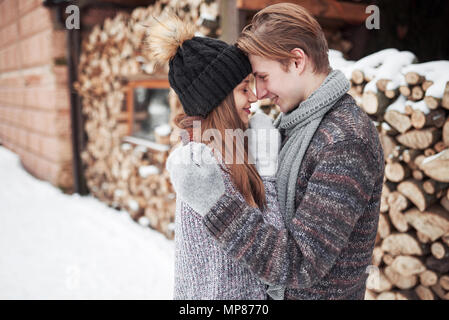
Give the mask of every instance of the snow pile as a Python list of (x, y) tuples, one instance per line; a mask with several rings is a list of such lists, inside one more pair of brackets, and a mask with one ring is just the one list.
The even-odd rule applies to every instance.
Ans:
[(396, 49), (388, 48), (367, 56), (355, 62), (345, 60), (340, 52), (333, 50), (329, 52), (329, 59), (332, 67), (341, 70), (349, 80), (351, 79), (353, 70), (357, 70), (362, 71), (366, 78), (371, 79), (364, 88), (364, 92), (377, 92), (376, 82), (381, 79), (386, 79), (390, 80), (387, 86), (387, 90), (393, 90), (405, 83), (403, 75), (401, 73), (402, 68), (416, 61), (416, 56), (412, 53), (408, 51), (400, 51)]
[(64, 194), (47, 182), (40, 181), (31, 176), (22, 168), (18, 156), (0, 145), (0, 194), (1, 211), (0, 216), (0, 251), (2, 255), (0, 262), (0, 299), (172, 299), (174, 280), (174, 243), (156, 231), (143, 227), (132, 220), (127, 212), (112, 209), (92, 196), (68, 195)]
[(427, 90), (425, 95), (437, 98), (442, 98), (446, 84), (449, 80), (449, 61), (443, 60), (438, 60), (440, 61), (435, 61), (418, 64), (412, 64), (405, 67), (401, 71), (403, 75), (409, 72), (415, 72), (420, 75), (425, 76), (426, 80), (432, 81), (433, 83)]
[(364, 92), (377, 92), (376, 84), (377, 80), (384, 79), (389, 79), (386, 89), (393, 90), (406, 85), (405, 76), (408, 72), (414, 72), (425, 77), (428, 80), (434, 83), (426, 90), (426, 96), (429, 96), (442, 99), (446, 83), (449, 82), (449, 61), (443, 60), (429, 62), (418, 64), (416, 57), (412, 52), (406, 51), (398, 51), (397, 49), (389, 48), (377, 52), (367, 56), (357, 61), (352, 61), (346, 60), (341, 52), (334, 50), (329, 50), (329, 60), (332, 68), (341, 70), (349, 80), (351, 79), (353, 70), (358, 70), (363, 72), (366, 78), (371, 80), (364, 86)]

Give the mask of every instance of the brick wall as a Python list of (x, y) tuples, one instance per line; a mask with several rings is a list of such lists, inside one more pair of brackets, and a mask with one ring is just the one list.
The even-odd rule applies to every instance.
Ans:
[(51, 10), (43, 6), (41, 0), (0, 0), (0, 140), (3, 145), (20, 156), (23, 166), (36, 177), (50, 182), (56, 186), (69, 190), (73, 188), (72, 169), (71, 163), (72, 159), (70, 119), (70, 108), (67, 66), (56, 63), (66, 56), (66, 45), (65, 30), (55, 30)]

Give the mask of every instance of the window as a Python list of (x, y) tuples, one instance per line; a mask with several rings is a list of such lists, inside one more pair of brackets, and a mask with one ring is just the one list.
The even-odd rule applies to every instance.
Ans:
[(155, 145), (159, 148), (164, 145), (168, 145), (170, 130), (170, 107), (168, 98), (169, 90), (169, 84), (167, 79), (147, 79), (129, 80), (127, 87), (127, 104), (128, 136), (126, 140), (132, 139), (134, 141), (141, 141), (146, 145)]

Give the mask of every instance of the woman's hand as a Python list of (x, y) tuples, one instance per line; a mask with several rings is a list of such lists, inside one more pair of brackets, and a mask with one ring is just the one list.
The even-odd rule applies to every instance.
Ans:
[(253, 116), (249, 121), (249, 127), (250, 131), (249, 140), (249, 152), (260, 176), (273, 176), (276, 174), (278, 162), (278, 158), (281, 142), (280, 132), (273, 126), (271, 118), (265, 114), (259, 113)]
[(171, 182), (178, 197), (189, 205), (202, 216), (205, 216), (225, 192), (225, 187), (221, 169), (210, 148), (202, 143), (191, 142), (186, 145), (181, 146), (172, 151), (167, 160), (166, 167), (170, 175)]

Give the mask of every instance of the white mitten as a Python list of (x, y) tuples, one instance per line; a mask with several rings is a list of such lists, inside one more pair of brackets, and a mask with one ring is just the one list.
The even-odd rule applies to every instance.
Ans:
[(260, 176), (274, 176), (276, 173), (278, 162), (278, 158), (281, 142), (281, 137), (279, 131), (273, 126), (272, 119), (264, 113), (257, 113), (249, 121), (249, 126), (250, 134), (248, 135), (249, 139), (249, 152), (252, 158), (255, 162), (256, 169), (258, 170)]
[(177, 196), (191, 206), (197, 212), (202, 216), (205, 216), (225, 192), (225, 187), (222, 174), (222, 170), (219, 166), (216, 159), (213, 154), (211, 149), (202, 143), (191, 142), (186, 145), (181, 146), (172, 151), (166, 162), (166, 167), (170, 175), (170, 178)]

